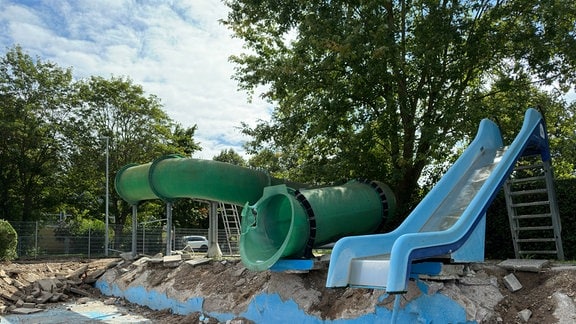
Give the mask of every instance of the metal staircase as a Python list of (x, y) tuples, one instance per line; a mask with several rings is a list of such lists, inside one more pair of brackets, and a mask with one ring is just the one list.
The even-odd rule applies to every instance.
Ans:
[(219, 202), (219, 212), (222, 218), (225, 231), (226, 235), (226, 245), (229, 254), (235, 254), (239, 252), (240, 228), (240, 219), (238, 209), (236, 205)]
[(511, 175), (504, 185), (504, 190), (514, 249), (516, 258), (529, 258), (539, 255), (556, 255), (557, 260), (564, 260), (561, 236), (561, 226), (553, 179), (553, 174), (550, 161), (542, 162), (540, 155), (524, 156), (518, 161)]

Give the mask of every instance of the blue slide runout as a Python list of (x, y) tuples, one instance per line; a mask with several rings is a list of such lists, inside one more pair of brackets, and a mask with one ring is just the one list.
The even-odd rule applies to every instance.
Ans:
[(402, 293), (406, 291), (410, 274), (423, 264), (413, 264), (414, 261), (447, 257), (456, 262), (480, 262), (484, 260), (485, 220), (485, 213), (494, 198), (512, 171), (518, 159), (525, 155), (540, 154), (543, 161), (548, 161), (550, 157), (547, 134), (543, 117), (536, 109), (527, 109), (523, 125), (515, 140), (508, 147), (504, 146), (499, 128), (495, 123), (487, 119), (481, 121), (476, 137), (436, 185), (424, 198), (399, 227), (390, 233), (344, 237), (335, 244), (331, 256), (326, 286), (333, 287), (355, 286), (385, 289), (390, 293)]

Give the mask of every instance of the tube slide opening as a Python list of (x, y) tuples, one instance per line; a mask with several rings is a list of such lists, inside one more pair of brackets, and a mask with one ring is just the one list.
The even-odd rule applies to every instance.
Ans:
[(254, 271), (265, 271), (282, 258), (312, 258), (312, 248), (333, 242), (344, 236), (373, 233), (395, 208), (394, 196), (386, 185), (377, 182), (367, 183), (354, 180), (339, 186), (297, 190), (281, 185), (266, 187), (262, 198), (252, 206), (246, 205), (242, 214), (242, 231), (240, 243), (240, 250), (242, 261), (247, 268)]
[[(304, 250), (309, 231), (308, 222), (306, 216), (296, 204), (299, 204), (282, 184), (277, 188), (271, 187), (264, 189), (268, 194), (254, 206), (246, 206), (242, 213), (242, 233), (240, 243), (241, 257), (243, 262), (248, 269), (256, 271), (262, 271), (268, 269), (281, 258), (285, 256), (293, 256)], [(283, 192), (274, 189), (284, 190)]]

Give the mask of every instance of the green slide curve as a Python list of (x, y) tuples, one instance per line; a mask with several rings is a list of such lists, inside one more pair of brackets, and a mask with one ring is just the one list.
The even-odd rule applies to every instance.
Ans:
[(242, 232), (240, 242), (240, 251), (243, 264), (250, 270), (261, 271), (268, 269), (282, 258), (311, 258), (313, 249), (347, 236), (376, 233), (379, 228), (395, 211), (395, 197), (389, 187), (379, 181), (365, 182), (353, 180), (342, 185), (312, 189), (295, 190), (284, 185), (273, 186), (265, 188), (263, 197), (254, 205), (246, 205), (242, 213)]
[(262, 195), (264, 187), (284, 183), (271, 177), (265, 172), (216, 161), (186, 158), (176, 155), (167, 155), (147, 164), (137, 165), (133, 164), (127, 165), (118, 171), (115, 181), (115, 187), (117, 192), (124, 200), (133, 205), (143, 200), (160, 199), (167, 201), (173, 201), (179, 198), (192, 198), (219, 201), (243, 206), (247, 202), (256, 202)]
[(145, 164), (128, 164), (117, 172), (115, 180), (115, 188), (120, 197), (132, 205), (136, 205), (142, 200), (159, 199), (169, 202), (182, 198), (190, 198), (224, 202), (237, 205), (245, 205), (242, 214), (242, 231), (240, 243), (241, 260), (248, 269), (256, 271), (266, 270), (281, 258), (295, 258), (310, 257), (312, 248), (327, 244), (345, 236), (374, 233), (384, 221), (393, 215), (395, 207), (395, 199), (393, 193), (386, 185), (376, 181), (366, 182), (352, 180), (342, 185), (318, 188), (312, 188), (274, 178), (264, 171), (252, 169), (217, 161), (186, 158), (176, 155), (167, 155)]

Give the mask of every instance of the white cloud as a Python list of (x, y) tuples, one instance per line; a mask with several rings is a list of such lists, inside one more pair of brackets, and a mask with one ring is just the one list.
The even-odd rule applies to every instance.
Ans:
[(217, 21), (226, 17), (227, 8), (219, 0), (203, 1), (103, 1), (83, 0), (28, 2), (24, 6), (17, 1), (0, 1), (0, 27), (6, 26), (6, 31), (0, 39), (3, 48), (18, 44), (31, 55), (55, 62), (63, 68), (72, 67), (76, 77), (82, 78), (93, 75), (105, 76), (127, 76), (161, 99), (167, 113), (176, 121), (187, 127), (197, 125), (196, 140), (201, 142), (204, 150), (198, 154), (205, 158), (211, 158), (222, 150), (232, 148), (239, 153), (243, 152), (239, 144), (246, 140), (237, 129), (242, 121), (253, 125), (257, 119), (269, 119), (269, 106), (256, 98), (253, 103), (247, 103), (247, 95), (237, 91), (237, 84), (232, 80), (233, 66), (228, 61), (228, 56), (242, 52), (240, 40), (230, 38), (230, 32)]

